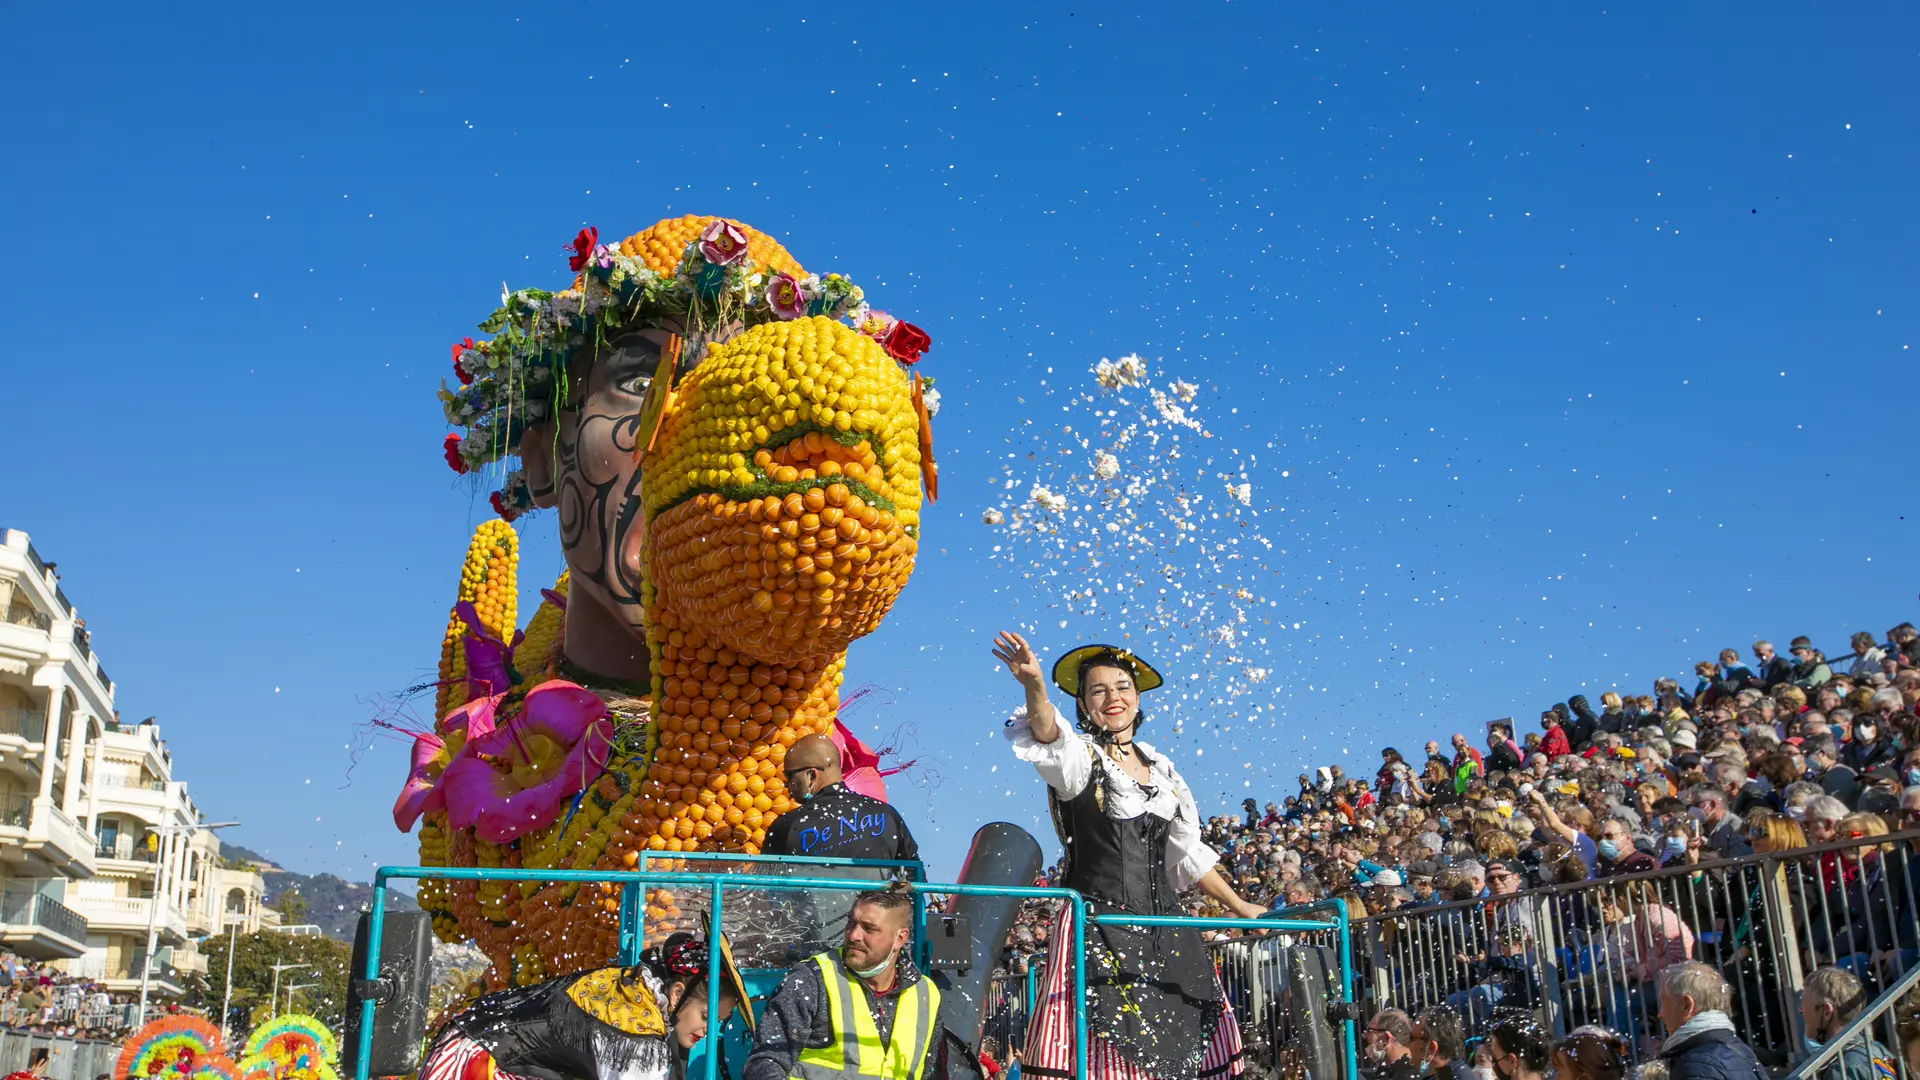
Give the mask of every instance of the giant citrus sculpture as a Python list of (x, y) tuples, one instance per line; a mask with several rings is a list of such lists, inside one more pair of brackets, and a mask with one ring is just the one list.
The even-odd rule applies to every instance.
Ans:
[[(757, 852), (767, 824), (790, 807), (781, 767), (786, 748), (804, 734), (833, 734), (848, 643), (876, 629), (913, 570), (923, 489), (935, 494), (929, 416), (938, 399), (909, 367), (929, 345), (919, 328), (867, 307), (862, 291), (840, 275), (810, 276), (772, 239), (725, 218), (688, 217), (663, 221), (615, 245), (584, 229), (571, 246), (575, 282), (566, 291), (515, 291), (481, 328), (493, 338), (453, 346), (456, 385), (440, 392), (449, 421), (466, 431), (447, 436), (444, 455), (457, 472), (496, 469), (504, 458), (520, 459), (491, 498), (502, 519), (481, 524), (470, 545), (442, 646), (435, 731), (419, 735), (394, 818), (404, 832), (418, 820), (424, 865), (592, 869), (633, 868), (640, 850)], [(474, 941), (493, 958), (491, 984), (526, 984), (605, 962), (614, 953), (619, 896), (605, 885), (425, 882), (419, 896), (443, 938)], [(532, 508), (555, 507), (568, 566), (522, 631), (516, 623), (518, 540), (509, 522)], [(662, 915), (669, 898), (652, 896), (649, 913)]]

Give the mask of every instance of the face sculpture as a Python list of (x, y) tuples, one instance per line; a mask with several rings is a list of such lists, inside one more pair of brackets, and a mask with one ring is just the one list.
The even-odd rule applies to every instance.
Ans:
[[(554, 511), (568, 570), (560, 678), (648, 688), (645, 734), (619, 745), (575, 812), (505, 843), (490, 843), (467, 830), (422, 831), (423, 863), (625, 870), (637, 866), (639, 850), (758, 852), (767, 825), (794, 804), (782, 775), (786, 749), (801, 737), (832, 732), (848, 643), (876, 629), (909, 577), (917, 548), (924, 421), (909, 375), (876, 339), (833, 318), (804, 316), (691, 335), (670, 386), (661, 362), (678, 324), (631, 330), (576, 355), (567, 375), (570, 390), (549, 422), (526, 429), (519, 451), (534, 505)], [(471, 937), (495, 959), (495, 978), (521, 984), (606, 962), (618, 931), (617, 888), (557, 883), (524, 889), (452, 883), (436, 924), (444, 936)], [(710, 218), (665, 221), (617, 246), (667, 274)], [(754, 265), (800, 276), (799, 266), (773, 240), (743, 228)], [(673, 915), (669, 897), (648, 896), (649, 920)]]

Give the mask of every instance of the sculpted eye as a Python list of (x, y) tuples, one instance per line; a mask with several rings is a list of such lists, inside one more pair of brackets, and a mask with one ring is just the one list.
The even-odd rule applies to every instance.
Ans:
[(621, 339), (613, 344), (603, 362), (608, 383), (620, 391), (638, 396), (645, 395), (660, 362), (660, 344), (646, 336), (636, 334)]

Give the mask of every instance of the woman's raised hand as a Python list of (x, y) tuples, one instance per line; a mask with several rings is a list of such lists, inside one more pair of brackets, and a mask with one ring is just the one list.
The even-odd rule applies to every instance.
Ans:
[(1025, 687), (1032, 688), (1044, 686), (1039, 660), (1025, 639), (1013, 631), (1002, 631), (996, 636), (992, 651), (996, 658), (1003, 662), (1015, 678)]

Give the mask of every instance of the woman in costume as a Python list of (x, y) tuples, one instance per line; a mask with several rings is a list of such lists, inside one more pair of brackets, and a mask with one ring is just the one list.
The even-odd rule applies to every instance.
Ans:
[[(607, 967), (487, 995), (450, 1020), (435, 1040), (420, 1071), (419, 1080), (679, 1080), (684, 1077), (689, 1051), (705, 1037), (708, 1027), (707, 942), (679, 932), (662, 946), (648, 950), (637, 968)], [(735, 1007), (749, 999), (723, 943), (718, 1023), (724, 1023)], [(742, 1009), (751, 1028), (751, 1008)]]
[[(1002, 631), (993, 651), (1025, 689), (1025, 715), (1009, 721), (1006, 733), (1018, 758), (1032, 763), (1048, 785), (1050, 809), (1065, 851), (1064, 885), (1085, 895), (1089, 914), (1180, 915), (1179, 894), (1194, 886), (1242, 919), (1260, 916), (1265, 909), (1241, 899), (1216, 869), (1218, 857), (1202, 840), (1194, 797), (1169, 760), (1134, 737), (1143, 721), (1138, 696), (1163, 684), (1161, 676), (1142, 659), (1119, 647), (1092, 644), (1069, 652), (1053, 666), (1054, 683), (1076, 699), (1077, 726), (1063, 725), (1049, 701), (1039, 662), (1024, 638)], [(1089, 1076), (1099, 1080), (1226, 1077), (1241, 1072), (1241, 1042), (1214, 968), (1198, 932), (1188, 928), (1094, 926), (1085, 940)], [(1045, 1077), (1074, 1076), (1074, 1008), (1069, 947), (1049, 954), (1046, 1001), (1030, 1030), (1022, 1072)], [(1063, 908), (1051, 934), (1054, 942), (1071, 943), (1069, 913)]]

